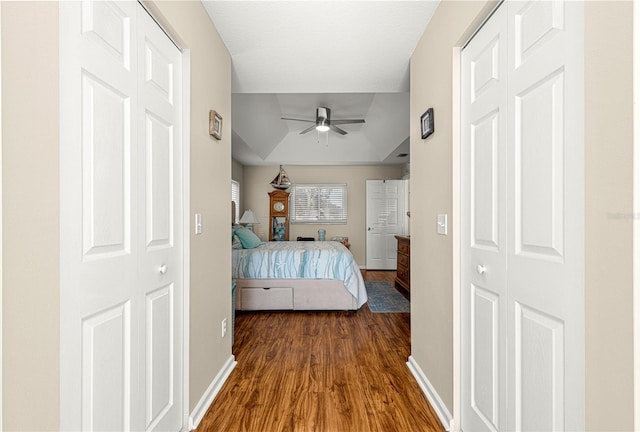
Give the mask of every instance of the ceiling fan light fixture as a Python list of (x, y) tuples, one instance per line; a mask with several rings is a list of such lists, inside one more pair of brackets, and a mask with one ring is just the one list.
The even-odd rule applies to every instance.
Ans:
[(340, 119), (333, 122), (331, 120), (331, 109), (324, 107), (316, 107), (316, 120), (311, 120), (295, 118), (281, 117), (281, 119), (285, 120), (302, 121), (300, 122), (316, 123), (301, 131), (300, 134), (305, 134), (315, 129), (319, 132), (325, 132), (332, 131), (342, 135), (347, 135), (348, 132), (335, 125), (353, 124), (358, 123), (365, 123), (365, 119)]
[(316, 130), (319, 132), (325, 132), (329, 131), (330, 127), (329, 128), (330, 120), (330, 109), (323, 107), (316, 107)]

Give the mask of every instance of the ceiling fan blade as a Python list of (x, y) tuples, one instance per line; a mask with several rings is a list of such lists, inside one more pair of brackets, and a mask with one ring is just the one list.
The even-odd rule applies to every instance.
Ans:
[(339, 128), (333, 124), (330, 124), (329, 126), (331, 130), (338, 133), (342, 135), (346, 135), (347, 133), (347, 132), (340, 128)]
[(289, 120), (305, 122), (310, 122), (315, 123), (315, 120), (298, 119), (292, 118), (286, 118), (282, 117), (281, 119), (285, 120)]
[(300, 132), (299, 134), (305, 134), (316, 128), (316, 125), (315, 124), (306, 129)]
[(339, 120), (332, 120), (331, 123), (334, 124), (348, 124), (365, 123), (365, 120), (363, 119), (343, 119)]

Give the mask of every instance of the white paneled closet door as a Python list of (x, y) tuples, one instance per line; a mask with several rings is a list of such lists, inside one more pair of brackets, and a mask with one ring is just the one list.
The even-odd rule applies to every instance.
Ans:
[(137, 2), (82, 1), (60, 3), (61, 118), (61, 430), (178, 430), (182, 427), (183, 315), (183, 286), (181, 102), (181, 53)]
[(506, 198), (507, 108), (507, 56), (506, 7), (502, 5), (463, 51), (462, 111), (462, 200), (461, 205), (462, 273), (461, 284), (462, 337), (463, 399), (462, 426), (465, 431), (492, 431), (503, 430), (506, 420), (506, 315), (506, 265), (507, 247)]
[(462, 354), (462, 429), (467, 430), (518, 430), (537, 431), (584, 430), (584, 225), (583, 54), (583, 4), (570, 1), (506, 1), (497, 11), (463, 51), (462, 70), (462, 255), (461, 295), (463, 319)]

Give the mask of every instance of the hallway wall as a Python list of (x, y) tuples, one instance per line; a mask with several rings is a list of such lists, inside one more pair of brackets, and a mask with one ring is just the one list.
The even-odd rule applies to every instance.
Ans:
[[(629, 1), (585, 1), (585, 191), (574, 191), (585, 196), (585, 368), (585, 426), (590, 431), (633, 431), (633, 265), (632, 261), (633, 183), (633, 77), (632, 60), (633, 4)], [(460, 45), (492, 7), (491, 2), (459, 1), (443, 0), (414, 51), (411, 62), (411, 142), (412, 172), (411, 184), (412, 236), (412, 354), (449, 410), (453, 413), (453, 278), (453, 251), (452, 236), (437, 236), (434, 230), (436, 213), (452, 213), (452, 127), (452, 50)], [(435, 109), (435, 133), (427, 140), (421, 141), (418, 118), (429, 106)]]
[[(442, 1), (417, 46), (411, 58), (410, 124), (411, 166), (411, 192), (410, 199), (412, 240), (411, 244), (412, 356), (420, 366), (452, 415), (453, 413), (454, 383), (453, 308), (453, 217), (452, 155), (453, 65), (453, 47), (459, 46), (480, 23), (482, 19), (493, 6), (492, 1)], [(435, 132), (426, 140), (421, 140), (419, 118), (428, 107), (434, 108)], [(444, 212), (449, 215), (449, 235), (441, 236), (436, 233), (436, 215)]]
[[(59, 27), (57, 2), (2, 2), (2, 106), (3, 266), (3, 398), (3, 430), (58, 430), (60, 405), (60, 350), (59, 215), (60, 211), (59, 164)], [(203, 213), (203, 235), (191, 235), (190, 370), (190, 411), (195, 406), (231, 355), (231, 337), (220, 337), (220, 322), (225, 317), (231, 317), (231, 258), (229, 231), (230, 200), (224, 200), (226, 208), (220, 209), (220, 187), (228, 194), (231, 175), (231, 63), (229, 54), (200, 2), (184, 1), (145, 2), (160, 15), (161, 20), (191, 52), (191, 168), (190, 223), (195, 212)], [(209, 109), (216, 109), (224, 117), (222, 141), (214, 140), (208, 133)]]

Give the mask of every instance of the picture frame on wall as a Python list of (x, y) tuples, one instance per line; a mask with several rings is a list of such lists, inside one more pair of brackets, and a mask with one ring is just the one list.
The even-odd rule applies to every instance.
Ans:
[(425, 139), (431, 135), (434, 131), (434, 117), (433, 108), (429, 108), (422, 114), (420, 118), (421, 130), (421, 139)]
[(210, 110), (209, 121), (209, 132), (211, 136), (218, 140), (222, 140), (222, 123), (223, 119), (221, 115), (214, 110)]

